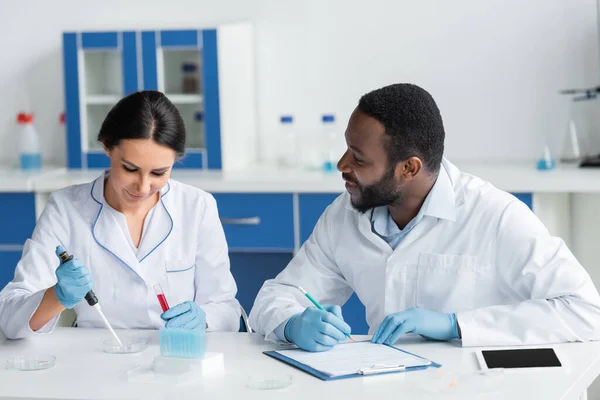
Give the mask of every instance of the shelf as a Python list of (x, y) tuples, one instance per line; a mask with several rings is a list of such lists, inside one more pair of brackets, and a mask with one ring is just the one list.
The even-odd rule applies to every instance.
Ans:
[(88, 105), (113, 105), (117, 103), (122, 97), (118, 95), (89, 95), (85, 97), (85, 103)]
[(203, 96), (196, 94), (166, 94), (170, 101), (175, 104), (197, 104), (199, 105), (203, 103)]
[(83, 51), (83, 71), (85, 86), (85, 94), (88, 97), (108, 95), (117, 96), (122, 93), (122, 65), (121, 52), (117, 50), (109, 50), (105, 51)]
[(87, 151), (102, 150), (102, 145), (98, 142), (97, 137), (103, 122), (114, 103), (107, 104), (93, 103), (87, 103), (85, 110), (87, 126), (87, 130), (86, 134), (87, 138)]

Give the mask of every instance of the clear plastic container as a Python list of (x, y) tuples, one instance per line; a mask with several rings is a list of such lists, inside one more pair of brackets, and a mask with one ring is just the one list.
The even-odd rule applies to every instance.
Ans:
[(115, 339), (108, 339), (103, 342), (104, 346), (103, 350), (107, 353), (116, 354), (125, 354), (138, 353), (143, 351), (147, 349), (148, 345), (148, 340), (143, 338), (129, 337), (121, 338), (122, 345), (124, 346), (120, 346)]
[(38, 136), (33, 124), (33, 114), (19, 113), (17, 117), (17, 122), (21, 128), (18, 142), (20, 165), (21, 170), (39, 170), (41, 167), (41, 156), (39, 140)]
[(9, 358), (6, 362), (6, 368), (10, 370), (21, 371), (31, 371), (42, 370), (51, 368), (55, 365), (56, 361), (56, 357), (48, 355), (20, 355), (13, 357)]
[(200, 330), (194, 330), (175, 328), (161, 328), (159, 332), (160, 342), (160, 354), (164, 357), (171, 357), (197, 359), (201, 359), (204, 355), (205, 351), (205, 339), (206, 335), (204, 331)]
[(564, 163), (578, 163), (587, 157), (592, 157), (600, 155), (600, 96), (595, 93), (590, 92), (574, 96), (571, 100), (569, 106), (568, 124), (567, 124), (560, 161)]
[(289, 115), (280, 116), (280, 130), (277, 142), (277, 150), (278, 154), (277, 159), (277, 165), (281, 167), (292, 168), (298, 166), (299, 154), (299, 147), (297, 141), (297, 136), (294, 129), (293, 116)]

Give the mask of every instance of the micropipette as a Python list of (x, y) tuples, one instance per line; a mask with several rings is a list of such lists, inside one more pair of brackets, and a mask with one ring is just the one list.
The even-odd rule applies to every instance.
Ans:
[[(98, 312), (104, 323), (120, 347), (124, 347), (121, 341), (113, 329), (109, 322), (105, 316), (102, 311), (98, 299), (92, 289), (84, 296), (87, 303)], [(73, 259), (73, 256), (68, 254), (66, 250), (59, 255), (62, 264)]]

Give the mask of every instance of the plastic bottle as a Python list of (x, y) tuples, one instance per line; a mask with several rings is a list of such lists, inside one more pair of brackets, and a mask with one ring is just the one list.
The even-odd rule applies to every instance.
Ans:
[(277, 164), (282, 167), (292, 168), (297, 166), (299, 157), (298, 156), (298, 150), (297, 137), (295, 131), (294, 132), (293, 116), (289, 115), (284, 115), (280, 117), (280, 128), (277, 152), (278, 153)]
[(21, 131), (19, 136), (18, 143), (20, 162), (20, 168), (23, 170), (35, 170), (41, 168), (41, 157), (39, 139), (33, 124), (33, 114), (19, 113), (17, 117), (17, 123), (21, 126)]
[(187, 147), (192, 148), (204, 148), (205, 137), (205, 133), (204, 112), (199, 111), (194, 114), (194, 123), (192, 131), (188, 134), (190, 134)]
[(195, 94), (199, 92), (199, 82), (197, 74), (197, 65), (193, 63), (183, 63), (182, 66), (183, 77), (182, 82), (182, 92), (185, 94)]
[(342, 155), (341, 151), (340, 136), (337, 131), (335, 120), (335, 116), (330, 114), (326, 114), (322, 116), (323, 134), (324, 145), (325, 147), (323, 153), (322, 169), (326, 172), (331, 172), (336, 170), (336, 166), (339, 159)]

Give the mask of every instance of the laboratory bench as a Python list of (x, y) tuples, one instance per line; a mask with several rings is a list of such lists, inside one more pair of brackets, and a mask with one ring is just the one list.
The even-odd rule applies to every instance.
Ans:
[[(158, 379), (142, 382), (127, 373), (138, 367), (150, 365), (154, 357), (159, 354), (159, 331), (117, 331), (121, 337), (142, 337), (150, 343), (146, 350), (136, 354), (108, 354), (103, 352), (103, 341), (111, 336), (105, 329), (58, 328), (54, 333), (37, 335), (21, 340), (0, 340), (0, 396), (4, 398), (103, 399), (196, 399), (200, 398), (221, 399), (344, 399), (409, 398), (428, 399), (432, 398), (489, 399), (557, 399), (572, 400), (585, 398), (585, 390), (600, 372), (600, 342), (584, 343), (569, 343), (552, 345), (562, 364), (561, 368), (503, 371), (482, 375), (474, 353), (481, 348), (462, 348), (458, 343), (428, 341), (417, 336), (407, 335), (396, 342), (397, 347), (441, 364), (441, 368), (329, 381), (322, 381), (300, 370), (264, 355), (263, 351), (284, 349), (279, 345), (266, 341), (258, 334), (214, 332), (206, 334), (206, 352), (223, 353), (223, 363), (212, 372), (204, 372), (191, 381), (187, 379), (179, 384)], [(13, 356), (24, 355), (53, 355), (57, 361), (53, 368), (32, 372), (24, 372), (4, 369), (5, 362)], [(286, 379), (292, 384), (284, 389), (268, 390), (257, 390), (250, 387), (250, 379)], [(355, 340), (365, 340), (369, 337), (355, 336)]]
[[(240, 170), (228, 171), (173, 169), (172, 178), (212, 193), (216, 199), (230, 250), (231, 269), (238, 286), (238, 300), (249, 313), (256, 294), (265, 280), (272, 278), (284, 268), (311, 233), (319, 217), (328, 205), (346, 189), (339, 173), (288, 170), (265, 166), (258, 166)], [(492, 182), (495, 186), (512, 193), (532, 208), (553, 234), (561, 237), (566, 241), (600, 288), (600, 267), (597, 272), (594, 264), (598, 257), (598, 247), (592, 238), (599, 238), (600, 214), (596, 210), (600, 200), (600, 170), (560, 166), (554, 171), (536, 171), (533, 163), (481, 163), (469, 161), (455, 163), (461, 170)], [(0, 168), (0, 220), (3, 228), (0, 232), (0, 288), (12, 279), (15, 266), (20, 257), (24, 242), (30, 235), (50, 193), (70, 185), (91, 182), (102, 173), (101, 169), (84, 169), (48, 168), (36, 173), (26, 173)], [(344, 315), (356, 334), (367, 333), (364, 308), (354, 294), (344, 307)]]

